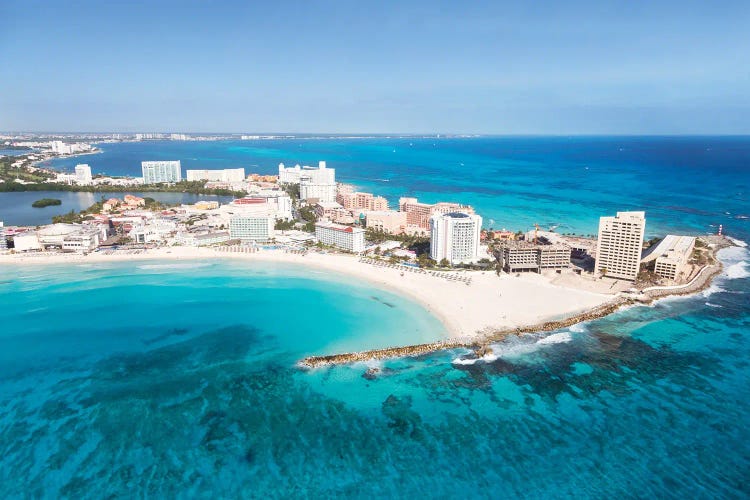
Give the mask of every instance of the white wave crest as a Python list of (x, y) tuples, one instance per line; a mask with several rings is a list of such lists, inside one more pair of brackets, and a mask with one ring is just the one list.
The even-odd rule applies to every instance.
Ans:
[(584, 324), (579, 323), (569, 327), (569, 331), (571, 332), (578, 333), (583, 333), (587, 330)]
[(728, 278), (733, 279), (740, 279), (750, 277), (750, 271), (748, 271), (748, 263), (745, 261), (741, 261), (727, 267), (725, 270), (725, 274)]
[(561, 332), (559, 333), (553, 334), (543, 338), (538, 341), (537, 344), (542, 345), (554, 344), (570, 342), (572, 340), (572, 336), (570, 332)]
[(722, 308), (723, 306), (716, 304), (714, 304), (709, 302), (705, 302), (705, 305), (714, 308)]
[(743, 247), (743, 248), (748, 246), (747, 243), (741, 240), (730, 237), (727, 237), (731, 242), (739, 247)]
[(207, 267), (213, 265), (209, 263), (177, 263), (175, 264), (150, 264), (137, 266), (138, 269), (145, 270), (172, 269), (191, 269)]
[(705, 290), (701, 292), (701, 296), (705, 298), (707, 298), (715, 293), (723, 292), (727, 290), (715, 284), (712, 284)]

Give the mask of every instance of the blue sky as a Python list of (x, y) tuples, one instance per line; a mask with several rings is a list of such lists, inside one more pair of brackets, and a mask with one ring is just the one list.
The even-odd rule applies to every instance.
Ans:
[(750, 2), (633, 1), (611, 2), (439, 2), (435, 1), (223, 2), (179, 1), (46, 2), (3, 0), (0, 6), (0, 130), (70, 131), (363, 132), (540, 134), (747, 134), (750, 126)]

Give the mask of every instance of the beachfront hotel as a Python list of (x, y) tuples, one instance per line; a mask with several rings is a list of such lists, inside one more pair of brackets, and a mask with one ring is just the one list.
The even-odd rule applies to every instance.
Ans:
[(595, 269), (595, 275), (634, 281), (637, 277), (640, 267), (642, 249), (646, 221), (644, 211), (633, 211), (631, 212), (618, 212), (615, 217), (608, 216), (600, 218)]
[(688, 277), (689, 273), (689, 262), (695, 247), (696, 237), (687, 236), (668, 235), (659, 242), (648, 249), (644, 254), (642, 261), (645, 264), (654, 262), (654, 273), (665, 279), (675, 281), (681, 281)]
[(418, 202), (417, 198), (407, 197), (403, 197), (399, 199), (399, 211), (407, 213), (407, 225), (417, 227), (426, 230), (430, 230), (430, 220), (433, 215), (438, 214), (447, 214), (453, 212), (458, 212), (470, 214), (474, 214), (474, 210), (472, 207), (455, 203), (443, 202), (432, 204)]
[(180, 182), (182, 180), (181, 169), (181, 164), (179, 160), (177, 161), (142, 161), (142, 171), (144, 184), (168, 183)]
[(279, 164), (278, 184), (299, 184), (300, 188), (300, 199), (305, 200), (314, 199), (318, 201), (331, 202), (336, 201), (336, 192), (335, 169), (327, 168), (325, 161), (320, 161), (317, 168), (307, 166), (301, 167), (298, 164), (293, 167), (285, 167), (283, 163)]
[(325, 245), (333, 246), (350, 252), (359, 253), (363, 252), (365, 248), (365, 229), (342, 225), (330, 222), (319, 222), (315, 224), (315, 235), (319, 242)]
[(243, 182), (245, 179), (245, 168), (237, 168), (235, 169), (224, 169), (210, 170), (206, 169), (196, 170), (186, 170), (186, 177), (187, 181), (207, 181), (231, 183), (238, 182)]
[(261, 214), (245, 215), (239, 214), (231, 217), (229, 223), (230, 235), (232, 239), (239, 239), (243, 241), (269, 241), (274, 235), (275, 218), (271, 215), (259, 215)]
[(479, 248), (482, 219), (479, 215), (460, 212), (451, 212), (446, 214), (438, 213), (432, 216), (430, 220), (430, 255), (432, 259), (439, 262), (443, 259), (447, 259), (450, 265), (475, 262), (479, 257)]
[(92, 174), (90, 166), (87, 164), (79, 164), (75, 166), (75, 179), (76, 183), (82, 185), (86, 185), (91, 184), (92, 180)]
[(345, 209), (355, 211), (384, 211), (388, 210), (388, 202), (383, 196), (376, 196), (371, 193), (361, 192), (350, 192), (340, 187), (335, 200)]
[(502, 268), (507, 272), (511, 273), (516, 272), (529, 271), (541, 273), (543, 269), (564, 269), (571, 266), (571, 247), (562, 243), (550, 244), (538, 244), (528, 241), (504, 240), (498, 247), (500, 255)]

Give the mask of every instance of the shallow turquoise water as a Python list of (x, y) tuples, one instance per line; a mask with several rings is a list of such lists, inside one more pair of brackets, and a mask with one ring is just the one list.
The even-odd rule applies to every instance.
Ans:
[[(381, 376), (365, 380), (365, 364), (299, 372), (293, 362), (305, 353), (435, 335), (440, 326), (420, 308), (347, 279), (310, 274), (300, 268), (276, 268), (262, 273), (228, 263), (197, 267), (116, 266), (0, 269), (0, 494), (4, 497), (298, 497), (577, 497), (747, 498), (750, 491), (750, 253), (741, 247), (721, 252), (727, 271), (707, 293), (624, 310), (610, 317), (549, 334), (515, 338), (494, 346), (496, 357), (471, 364), (460, 350), (380, 363)], [(334, 155), (365, 183), (390, 171), (394, 194), (398, 183), (428, 197), (453, 184), (455, 195), (510, 221), (523, 212), (539, 222), (566, 212), (571, 226), (588, 233), (591, 216), (628, 208), (646, 207), (650, 233), (662, 228), (705, 232), (718, 220), (737, 238), (750, 241), (747, 221), (736, 216), (747, 212), (750, 140), (743, 138), (633, 140), (625, 162), (613, 145), (623, 139), (589, 140), (501, 140), (493, 144), (452, 145), (444, 163), (426, 149), (397, 168), (388, 141), (310, 141), (299, 147), (315, 159)], [(453, 158), (489, 158), (485, 172), (464, 180), (454, 175)], [(293, 143), (236, 153), (262, 156), (273, 167), (280, 151), (294, 161)], [(597, 171), (595, 183), (569, 184), (563, 172), (584, 164)], [(232, 164), (215, 145), (207, 147), (219, 165)]]

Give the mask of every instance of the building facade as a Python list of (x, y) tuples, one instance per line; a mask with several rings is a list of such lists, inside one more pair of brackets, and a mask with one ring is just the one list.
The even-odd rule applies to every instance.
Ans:
[(275, 218), (270, 215), (245, 215), (239, 214), (231, 217), (229, 223), (229, 231), (232, 239), (239, 239), (245, 241), (267, 241), (274, 237)]
[(371, 228), (377, 231), (381, 231), (390, 234), (398, 235), (402, 234), (406, 231), (407, 223), (407, 215), (405, 212), (385, 210), (387, 211), (365, 211), (365, 219), (366, 227)]
[(527, 271), (540, 272), (544, 269), (562, 269), (570, 267), (571, 261), (571, 247), (563, 244), (553, 244), (543, 245), (525, 241), (505, 240), (500, 243), (498, 249), (500, 253), (502, 267), (507, 272), (522, 272)]
[(618, 212), (615, 217), (601, 217), (599, 226), (595, 270), (595, 275), (610, 277), (633, 281), (637, 278), (640, 266), (646, 220), (644, 211), (634, 211), (632, 212)]
[(430, 218), (430, 257), (439, 262), (444, 258), (451, 264), (469, 263), (477, 261), (479, 257), (479, 247), (482, 218), (478, 215), (461, 212), (451, 212), (446, 214), (437, 213)]
[(441, 202), (434, 204), (430, 204), (418, 202), (417, 198), (403, 197), (399, 199), (399, 210), (407, 214), (407, 225), (429, 230), (431, 217), (436, 214), (447, 214), (453, 212), (457, 212), (469, 214), (475, 214), (472, 207), (455, 203)]
[(92, 174), (90, 166), (86, 164), (79, 164), (75, 166), (75, 177), (76, 183), (83, 185), (87, 185), (92, 183)]
[(365, 248), (365, 233), (364, 229), (327, 222), (319, 222), (315, 224), (315, 231), (316, 237), (320, 243), (327, 245), (336, 247), (350, 252), (359, 253), (363, 252)]
[(687, 280), (689, 273), (689, 262), (695, 247), (696, 237), (686, 236), (667, 235), (662, 241), (658, 243), (652, 253), (652, 255), (656, 255), (655, 260), (654, 273), (663, 278), (677, 282)]
[(182, 179), (180, 160), (176, 161), (142, 161), (142, 171), (144, 184), (168, 183), (180, 182)]
[(336, 197), (336, 192), (335, 169), (326, 168), (326, 161), (320, 161), (318, 168), (304, 167), (300, 174), (300, 199), (305, 200), (315, 199), (319, 201), (330, 202), (334, 202)]
[(207, 170), (208, 169), (198, 170), (186, 170), (186, 181), (202, 181), (225, 182), (230, 183), (243, 182), (245, 179), (245, 168), (237, 168), (235, 169)]
[(375, 196), (371, 193), (359, 192), (342, 192), (340, 189), (335, 200), (346, 209), (354, 211), (384, 211), (388, 210), (388, 201), (383, 197), (379, 196)]

